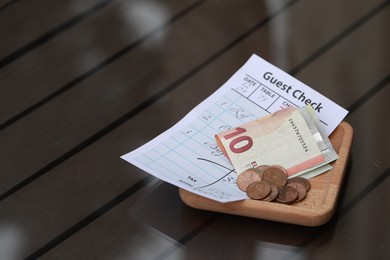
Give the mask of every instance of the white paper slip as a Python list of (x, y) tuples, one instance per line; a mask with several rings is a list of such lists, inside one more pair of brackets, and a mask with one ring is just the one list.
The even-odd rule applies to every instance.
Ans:
[(176, 186), (208, 198), (222, 202), (236, 201), (248, 198), (246, 194), (238, 189), (236, 185), (236, 179), (237, 175), (230, 163), (217, 146), (215, 138), (215, 134), (258, 118), (289, 106), (300, 107), (310, 103), (315, 110), (328, 135), (332, 132), (349, 112), (301, 82), (257, 56), (253, 54), (250, 59), (219, 89), (188, 113), (185, 117), (172, 127), (146, 144), (133, 151), (126, 154), (121, 157), (132, 164), (161, 179)]

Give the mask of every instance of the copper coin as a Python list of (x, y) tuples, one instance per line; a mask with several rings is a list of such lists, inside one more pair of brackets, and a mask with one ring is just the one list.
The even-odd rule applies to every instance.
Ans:
[(310, 190), (311, 186), (310, 181), (302, 177), (293, 177), (295, 178), (288, 179), (287, 184), (292, 183), (298, 183), (304, 186), (306, 190), (306, 192)]
[(278, 188), (276, 186), (272, 185), (271, 186), (271, 190), (270, 194), (266, 197), (261, 200), (265, 201), (273, 201), (278, 195)]
[(258, 170), (260, 177), (262, 177), (265, 170), (269, 168), (269, 166), (267, 165), (259, 165), (261, 166), (257, 166), (256, 169)]
[(262, 180), (268, 182), (268, 183), (277, 187), (285, 185), (287, 181), (287, 176), (280, 168), (274, 167), (270, 167), (264, 171), (262, 178)]
[(261, 181), (257, 181), (248, 185), (246, 192), (249, 198), (254, 199), (262, 199), (269, 195), (271, 191), (271, 187), (267, 182)]
[(294, 202), (298, 202), (303, 200), (306, 196), (306, 189), (302, 184), (298, 183), (288, 183), (287, 186), (289, 186), (294, 187), (297, 191), (298, 192), (298, 196)]
[(277, 196), (276, 200), (283, 203), (290, 203), (294, 201), (295, 201), (298, 196), (298, 191), (294, 188), (290, 186), (279, 186), (278, 189), (278, 193), (279, 191), (278, 198)]
[(287, 171), (285, 168), (279, 165), (272, 165), (269, 167), (273, 167), (278, 168), (285, 173), (286, 176), (288, 176)]
[(237, 181), (237, 185), (239, 189), (245, 192), (249, 184), (256, 181), (260, 181), (261, 179), (260, 175), (259, 174), (256, 170), (250, 169), (248, 169), (246, 170), (238, 176)]

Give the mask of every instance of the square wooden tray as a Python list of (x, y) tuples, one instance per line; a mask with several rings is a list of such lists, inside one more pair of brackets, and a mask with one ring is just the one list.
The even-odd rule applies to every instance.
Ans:
[(333, 215), (340, 191), (348, 160), (353, 137), (353, 129), (348, 123), (342, 122), (331, 135), (330, 139), (335, 149), (339, 156), (339, 159), (332, 163), (333, 169), (319, 176), (310, 179), (311, 184), (311, 188), (306, 197), (303, 201), (289, 205), (273, 202), (268, 202), (248, 199), (240, 201), (225, 203), (221, 203), (192, 193), (182, 189), (179, 189), (180, 196), (184, 203), (195, 208), (212, 211), (263, 219), (308, 226), (318, 226), (327, 222)]

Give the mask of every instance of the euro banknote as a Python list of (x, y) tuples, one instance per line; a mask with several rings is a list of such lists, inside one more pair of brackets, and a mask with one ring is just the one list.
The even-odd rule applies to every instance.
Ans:
[[(290, 107), (280, 110), (274, 113), (250, 122), (220, 133), (215, 136), (218, 144), (225, 155), (230, 161), (238, 174), (249, 168), (261, 165), (281, 165), (286, 169), (289, 177), (294, 177), (313, 170), (318, 169), (338, 158), (338, 156), (327, 136), (315, 112), (312, 107), (310, 105), (299, 108)], [(328, 169), (326, 166), (321, 169)], [(322, 172), (317, 170), (317, 174)]]

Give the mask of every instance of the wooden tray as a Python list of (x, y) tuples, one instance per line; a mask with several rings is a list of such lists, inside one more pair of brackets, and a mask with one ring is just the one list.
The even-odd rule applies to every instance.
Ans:
[(221, 203), (192, 193), (179, 188), (179, 193), (182, 200), (189, 206), (200, 209), (250, 217), (308, 226), (318, 226), (327, 222), (332, 216), (334, 212), (348, 160), (353, 137), (353, 129), (348, 123), (342, 122), (331, 135), (330, 139), (335, 149), (339, 156), (339, 159), (332, 163), (333, 169), (319, 176), (310, 179), (311, 184), (311, 188), (306, 197), (303, 201), (288, 205), (275, 202), (267, 202), (249, 199), (240, 201), (225, 203)]

